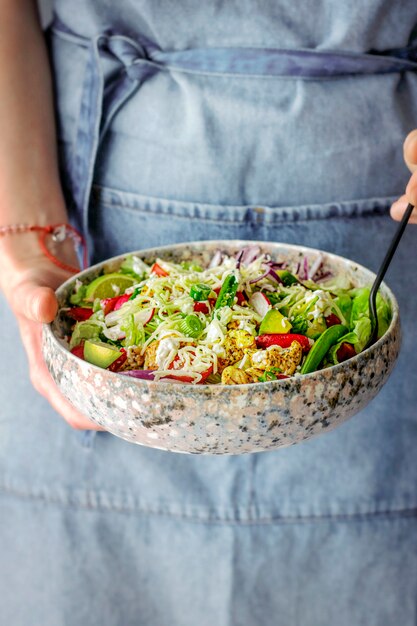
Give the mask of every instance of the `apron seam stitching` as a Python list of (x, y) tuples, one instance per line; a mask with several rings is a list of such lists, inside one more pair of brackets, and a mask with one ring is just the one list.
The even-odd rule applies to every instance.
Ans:
[(176, 213), (170, 213), (154, 211), (146, 209), (108, 202), (101, 200), (94, 200), (92, 205), (104, 206), (114, 210), (127, 211), (136, 214), (138, 213), (155, 217), (160, 217), (189, 220), (195, 219), (201, 222), (212, 222), (218, 224), (232, 224), (238, 227), (249, 226), (247, 225), (273, 227), (281, 225), (284, 223), (312, 223), (310, 222), (342, 218), (374, 218), (375, 216), (384, 217), (389, 212), (389, 207), (382, 209), (375, 208), (363, 213), (351, 214), (344, 212), (332, 215), (315, 216), (310, 218), (299, 218), (297, 214), (298, 207), (294, 207), (294, 213), (284, 217), (277, 216), (271, 221), (259, 218), (250, 220), (240, 219), (235, 217), (227, 220), (191, 215), (179, 215)]
[[(123, 198), (136, 198), (145, 201), (158, 202), (207, 207), (208, 209), (217, 208), (229, 210), (253, 209), (262, 208), (263, 210), (272, 212), (279, 211), (310, 210), (322, 209), (324, 207), (331, 207), (335, 205), (345, 205), (367, 203), (371, 203), (387, 206), (400, 196), (402, 192), (398, 191), (392, 194), (381, 196), (373, 196), (322, 202), (316, 202), (311, 204), (291, 205), (280, 206), (276, 205), (257, 203), (234, 204), (228, 203), (221, 204), (202, 201), (186, 200), (178, 200), (170, 198), (142, 194), (136, 191), (130, 191), (94, 182), (92, 188), (97, 203), (105, 203), (108, 205), (121, 206), (136, 209), (128, 202), (123, 202)], [(121, 199), (115, 202), (112, 198), (106, 199), (110, 195)]]
[(346, 522), (368, 521), (379, 519), (417, 518), (417, 506), (400, 509), (390, 509), (360, 513), (349, 513), (313, 515), (299, 515), (287, 516), (273, 515), (256, 518), (256, 517), (241, 518), (241, 517), (216, 516), (182, 513), (150, 507), (116, 505), (115, 503), (103, 504), (98, 504), (91, 502), (65, 502), (63, 498), (49, 494), (40, 494), (30, 490), (24, 491), (4, 485), (0, 485), (0, 490), (5, 496), (9, 495), (22, 500), (34, 500), (66, 508), (88, 511), (103, 511), (132, 514), (134, 513), (186, 520), (193, 522), (212, 524), (222, 524), (246, 526), (298, 524), (332, 522)]

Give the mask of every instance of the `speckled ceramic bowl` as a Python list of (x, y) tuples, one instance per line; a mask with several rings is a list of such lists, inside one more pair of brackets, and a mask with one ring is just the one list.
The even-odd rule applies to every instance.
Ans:
[[(238, 454), (272, 449), (294, 444), (328, 431), (358, 412), (370, 402), (388, 379), (397, 358), (400, 346), (400, 327), (398, 305), (392, 292), (383, 284), (382, 292), (391, 303), (393, 318), (387, 333), (369, 349), (342, 364), (307, 375), (272, 382), (233, 386), (213, 385), (195, 385), (140, 380), (107, 371), (83, 361), (71, 354), (65, 341), (63, 324), (58, 318), (50, 325), (44, 325), (43, 352), (49, 371), (63, 394), (80, 411), (115, 435), (131, 442), (171, 451), (205, 454)], [(231, 241), (189, 243), (145, 250), (134, 253), (149, 261), (158, 256), (177, 262), (195, 259), (203, 265), (207, 264), (218, 248), (232, 254), (250, 242)], [(374, 274), (356, 263), (331, 254), (323, 253), (325, 267), (349, 275), (356, 286), (372, 284)], [(312, 264), (320, 251), (309, 248), (276, 243), (252, 242), (257, 244), (275, 259), (295, 261), (306, 255)], [(65, 304), (76, 279), (91, 280), (97, 276), (104, 265), (112, 270), (117, 269), (124, 257), (120, 256), (90, 268), (64, 283), (56, 292), (61, 306)]]

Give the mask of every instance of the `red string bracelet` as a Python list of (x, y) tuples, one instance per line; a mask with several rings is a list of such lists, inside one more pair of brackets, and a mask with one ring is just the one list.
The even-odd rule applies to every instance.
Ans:
[(45, 226), (22, 224), (16, 224), (0, 226), (0, 236), (5, 236), (11, 234), (19, 234), (29, 232), (39, 232), (39, 244), (42, 251), (49, 260), (60, 268), (72, 273), (78, 273), (81, 269), (65, 263), (60, 260), (48, 249), (47, 242), (47, 237), (51, 236), (52, 240), (56, 242), (62, 242), (70, 236), (73, 240), (75, 245), (82, 248), (83, 267), (86, 268), (88, 265), (88, 258), (86, 241), (80, 232), (71, 225), (66, 223), (50, 225)]

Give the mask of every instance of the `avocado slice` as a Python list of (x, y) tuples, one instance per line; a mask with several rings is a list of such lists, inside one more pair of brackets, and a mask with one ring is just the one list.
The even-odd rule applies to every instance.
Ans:
[(122, 353), (114, 346), (97, 340), (86, 340), (84, 344), (84, 359), (92, 364), (105, 369), (120, 357)]
[(266, 314), (261, 323), (259, 331), (259, 335), (266, 334), (280, 334), (287, 333), (291, 330), (292, 326), (288, 319), (281, 314), (277, 309), (270, 309)]

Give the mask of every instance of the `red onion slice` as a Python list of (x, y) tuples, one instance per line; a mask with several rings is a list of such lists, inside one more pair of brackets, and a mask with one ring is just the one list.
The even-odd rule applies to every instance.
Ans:
[(276, 272), (270, 267), (269, 267), (267, 271), (265, 273), (258, 277), (249, 281), (249, 284), (254, 284), (260, 281), (265, 278), (270, 277), (274, 279), (277, 283), (282, 284), (282, 281)]
[(271, 268), (269, 271), (269, 275), (277, 282), (280, 284), (283, 284), (283, 282), (277, 273)]
[(118, 372), (123, 375), (132, 377), (145, 380), (154, 380), (155, 375), (155, 371), (153, 370), (126, 370), (128, 371)]
[(249, 281), (249, 284), (254, 284), (269, 276), (270, 272), (269, 268), (268, 271), (267, 271), (260, 276), (256, 278)]
[(244, 253), (244, 249), (242, 249), (237, 253), (236, 258), (236, 268), (239, 269), (241, 264)]
[(315, 278), (315, 282), (318, 283), (323, 281), (334, 276), (333, 272), (329, 271), (327, 271), (321, 274)]
[(309, 276), (309, 272), (308, 261), (307, 257), (305, 255), (303, 265), (304, 274), (303, 279), (306, 280), (307, 280)]
[(261, 249), (257, 246), (248, 246), (242, 249), (243, 254), (241, 259), (241, 263), (244, 265), (248, 265), (254, 261), (259, 255), (261, 251)]
[(320, 253), (312, 265), (308, 273), (308, 278), (312, 280), (314, 280), (314, 278), (321, 266), (323, 261), (323, 257)]

